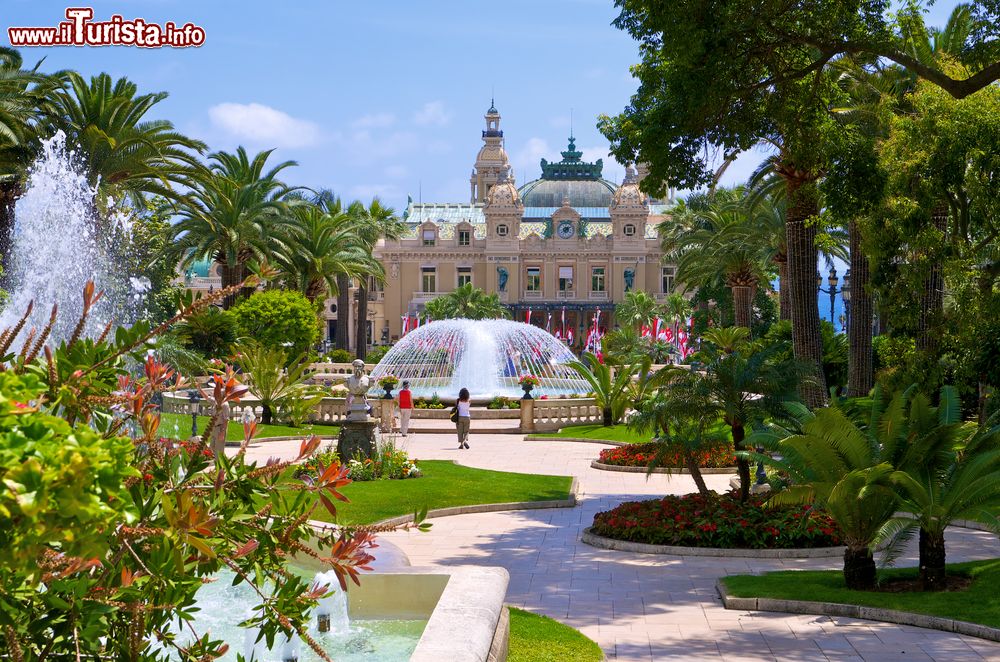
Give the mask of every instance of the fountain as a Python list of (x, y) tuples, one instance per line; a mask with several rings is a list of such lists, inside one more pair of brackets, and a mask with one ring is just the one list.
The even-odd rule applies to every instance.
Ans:
[[(590, 386), (567, 364), (576, 358), (565, 345), (544, 330), (527, 324), (506, 320), (480, 320), (454, 319), (433, 322), (412, 331), (395, 344), (372, 371), (371, 382), (376, 383), (381, 376), (391, 374), (409, 382), (414, 396), (429, 397), (436, 393), (443, 399), (454, 399), (461, 388), (467, 388), (476, 402), (486, 401), (496, 396), (519, 397), (522, 392), (517, 380), (523, 375), (532, 374), (540, 380), (533, 394), (552, 396), (588, 393)], [(368, 394), (375, 397), (381, 391), (373, 388)]]
[(82, 308), (81, 291), (87, 280), (94, 280), (98, 291), (105, 291), (104, 297), (93, 310), (84, 335), (97, 335), (111, 318), (120, 324), (131, 321), (126, 313), (136, 286), (143, 290), (145, 285), (137, 279), (130, 279), (111, 263), (110, 255), (116, 250), (116, 238), (128, 232), (123, 218), (113, 218), (102, 227), (96, 218), (95, 191), (80, 168), (78, 154), (67, 148), (65, 135), (61, 131), (42, 143), (40, 155), (30, 169), (24, 194), (16, 201), (14, 229), (11, 250), (12, 271), (8, 280), (10, 300), (0, 316), (0, 327), (13, 326), (33, 300), (35, 306), (22, 334), (34, 327), (40, 329), (47, 323), (52, 305), (58, 304), (59, 314), (51, 338), (54, 344), (68, 338), (77, 322)]

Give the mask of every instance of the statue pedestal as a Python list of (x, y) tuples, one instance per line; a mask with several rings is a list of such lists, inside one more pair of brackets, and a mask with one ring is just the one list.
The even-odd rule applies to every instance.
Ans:
[(359, 454), (362, 458), (371, 458), (376, 453), (375, 434), (376, 421), (370, 419), (362, 421), (347, 420), (341, 424), (337, 447), (337, 451), (341, 462), (345, 463)]
[(393, 432), (394, 426), (394, 421), (396, 409), (396, 403), (394, 399), (382, 399), (378, 400), (379, 418), (379, 430), (384, 433), (389, 433)]

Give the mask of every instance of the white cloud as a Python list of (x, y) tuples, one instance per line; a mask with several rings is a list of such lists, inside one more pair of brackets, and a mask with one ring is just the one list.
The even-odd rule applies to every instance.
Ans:
[(384, 112), (379, 112), (365, 115), (353, 121), (350, 125), (355, 128), (383, 128), (391, 126), (395, 123), (396, 118), (392, 113)]
[(414, 123), (420, 126), (438, 126), (442, 127), (448, 125), (452, 119), (453, 113), (447, 110), (442, 101), (431, 101), (424, 104), (422, 108), (414, 115)]
[(512, 159), (515, 172), (519, 173), (517, 177), (518, 184), (522, 184), (539, 176), (540, 172), (539, 162), (541, 158), (553, 159), (553, 154), (558, 154), (558, 150), (553, 150), (545, 139), (538, 137), (531, 137), (525, 142), (524, 146), (513, 155)]
[(240, 104), (236, 103), (222, 103), (211, 107), (208, 111), (212, 124), (218, 128), (237, 138), (270, 147), (302, 147), (314, 145), (322, 139), (322, 133), (318, 125), (310, 121), (293, 117), (282, 111), (259, 103)]

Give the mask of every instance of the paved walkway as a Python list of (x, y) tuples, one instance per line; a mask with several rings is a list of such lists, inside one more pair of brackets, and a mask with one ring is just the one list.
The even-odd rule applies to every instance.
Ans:
[[(457, 451), (453, 435), (423, 434), (404, 440), (411, 457), (419, 459), (454, 459), (468, 466), (523, 472), (573, 475), (579, 478), (579, 505), (575, 508), (464, 515), (435, 519), (430, 533), (397, 533), (384, 536), (408, 555), (413, 565), (501, 565), (510, 571), (509, 603), (552, 616), (577, 628), (599, 643), (611, 660), (649, 661), (668, 660), (828, 660), (917, 661), (1000, 660), (1000, 644), (943, 632), (854, 619), (731, 611), (723, 609), (713, 586), (722, 575), (793, 568), (840, 569), (840, 560), (762, 560), (656, 556), (596, 549), (579, 542), (580, 533), (598, 513), (625, 501), (669, 493), (682, 494), (695, 490), (690, 477), (603, 472), (589, 467), (603, 445), (582, 443), (525, 441), (514, 435), (472, 435), (469, 450)], [(955, 528), (948, 536), (949, 561), (999, 557), (1000, 547), (996, 535)], [(254, 455), (284, 454), (288, 445), (267, 444), (252, 450)], [(725, 489), (729, 476), (705, 476), (710, 488)], [(913, 553), (899, 563), (915, 564)]]

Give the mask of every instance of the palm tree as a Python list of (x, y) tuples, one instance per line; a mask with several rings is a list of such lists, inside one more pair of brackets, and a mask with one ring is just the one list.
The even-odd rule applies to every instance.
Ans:
[(770, 453), (766, 455), (750, 454), (750, 458), (767, 463), (786, 475), (791, 484), (776, 492), (768, 501), (772, 504), (811, 504), (824, 509), (837, 524), (845, 546), (843, 573), (847, 588), (858, 590), (873, 590), (876, 586), (876, 568), (872, 550), (897, 507), (898, 499), (891, 480), (895, 466), (885, 458), (892, 453), (872, 437), (878, 434), (878, 418), (874, 413), (869, 426), (858, 425), (836, 403), (813, 414), (802, 405), (788, 407), (796, 429), (793, 433), (779, 427), (755, 434), (748, 441)]
[(37, 150), (37, 125), (46, 97), (53, 87), (58, 86), (61, 74), (46, 76), (38, 72), (40, 61), (30, 70), (23, 69), (23, 61), (18, 51), (5, 47), (0, 47), (0, 252), (5, 262), (9, 254), (9, 248), (14, 219), (13, 210), (15, 201), (21, 194), (25, 173)]
[(482, 289), (475, 288), (470, 282), (450, 292), (435, 298), (426, 304), (425, 312), (433, 319), (451, 319), (460, 318), (477, 320), (490, 319), (509, 319), (509, 311), (501, 301), (496, 293), (487, 295)]
[(274, 248), (273, 257), (280, 279), (286, 287), (300, 291), (313, 303), (338, 294), (338, 279), (340, 275), (363, 278), (381, 273), (381, 267), (361, 240), (358, 220), (343, 212), (333, 212), (311, 203), (303, 203), (290, 206), (290, 221), (283, 233), (282, 241)]
[(625, 293), (623, 301), (616, 305), (615, 312), (615, 317), (620, 325), (635, 328), (643, 326), (650, 326), (655, 318), (662, 315), (663, 310), (654, 298), (642, 290), (634, 290)]
[(85, 157), (85, 165), (91, 185), (100, 185), (102, 192), (115, 196), (128, 196), (136, 207), (140, 207), (144, 197), (153, 195), (175, 201), (179, 195), (172, 184), (189, 184), (191, 175), (198, 164), (196, 154), (206, 149), (204, 143), (178, 133), (169, 121), (147, 119), (147, 114), (168, 95), (164, 92), (137, 95), (137, 85), (125, 78), (114, 81), (104, 72), (86, 81), (79, 73), (69, 72), (66, 76), (69, 87), (57, 89), (50, 97), (44, 117), (44, 126), (52, 133), (60, 129), (66, 134), (68, 143), (81, 149)]
[[(407, 227), (397, 217), (394, 209), (384, 205), (376, 196), (367, 207), (351, 207), (360, 213), (361, 223), (361, 237), (371, 253), (380, 239), (395, 240), (402, 236)], [(368, 340), (367, 325), (368, 283), (366, 278), (359, 278), (358, 297), (358, 309), (356, 333), (356, 357), (363, 360), (366, 356)], [(384, 272), (380, 270), (373, 277), (384, 281)]]
[(289, 362), (286, 354), (282, 349), (264, 346), (254, 341), (239, 347), (239, 363), (246, 376), (250, 392), (259, 400), (262, 410), (261, 422), (266, 425), (272, 422), (274, 413), (284, 407), (292, 400), (319, 400), (322, 396), (322, 390), (318, 387), (306, 384), (307, 373), (310, 363), (304, 354), (294, 358)]
[(650, 363), (648, 356), (644, 361), (617, 366), (613, 374), (610, 365), (601, 363), (594, 354), (586, 353), (582, 361), (572, 361), (567, 364), (585, 380), (593, 391), (596, 405), (602, 410), (602, 425), (611, 426), (620, 422), (629, 403), (634, 402), (633, 379), (636, 375), (648, 373)]
[(803, 373), (797, 364), (777, 359), (782, 348), (774, 345), (755, 350), (749, 343), (739, 341), (732, 332), (713, 337), (725, 337), (727, 346), (720, 347), (713, 345), (710, 334), (699, 355), (705, 360), (705, 386), (716, 408), (716, 414), (730, 427), (734, 450), (738, 453), (737, 465), (740, 482), (740, 497), (742, 501), (748, 500), (750, 489), (750, 465), (746, 458), (738, 454), (745, 449), (744, 443), (748, 428), (761, 424), (765, 418), (782, 410), (786, 402), (795, 400), (797, 387)]
[[(249, 274), (248, 267), (252, 261), (268, 257), (278, 230), (288, 223), (289, 212), (284, 199), (292, 190), (277, 178), (282, 170), (296, 164), (292, 161), (285, 161), (265, 171), (271, 150), (258, 153), (251, 159), (242, 146), (235, 153), (217, 152), (209, 156), (210, 165), (198, 167), (191, 177), (192, 190), (177, 202), (177, 215), (180, 219), (173, 227), (174, 244), (167, 258), (179, 262), (182, 268), (204, 257), (210, 257), (221, 265), (223, 288), (242, 283)], [(237, 300), (236, 294), (225, 297), (223, 307), (229, 309)]]

